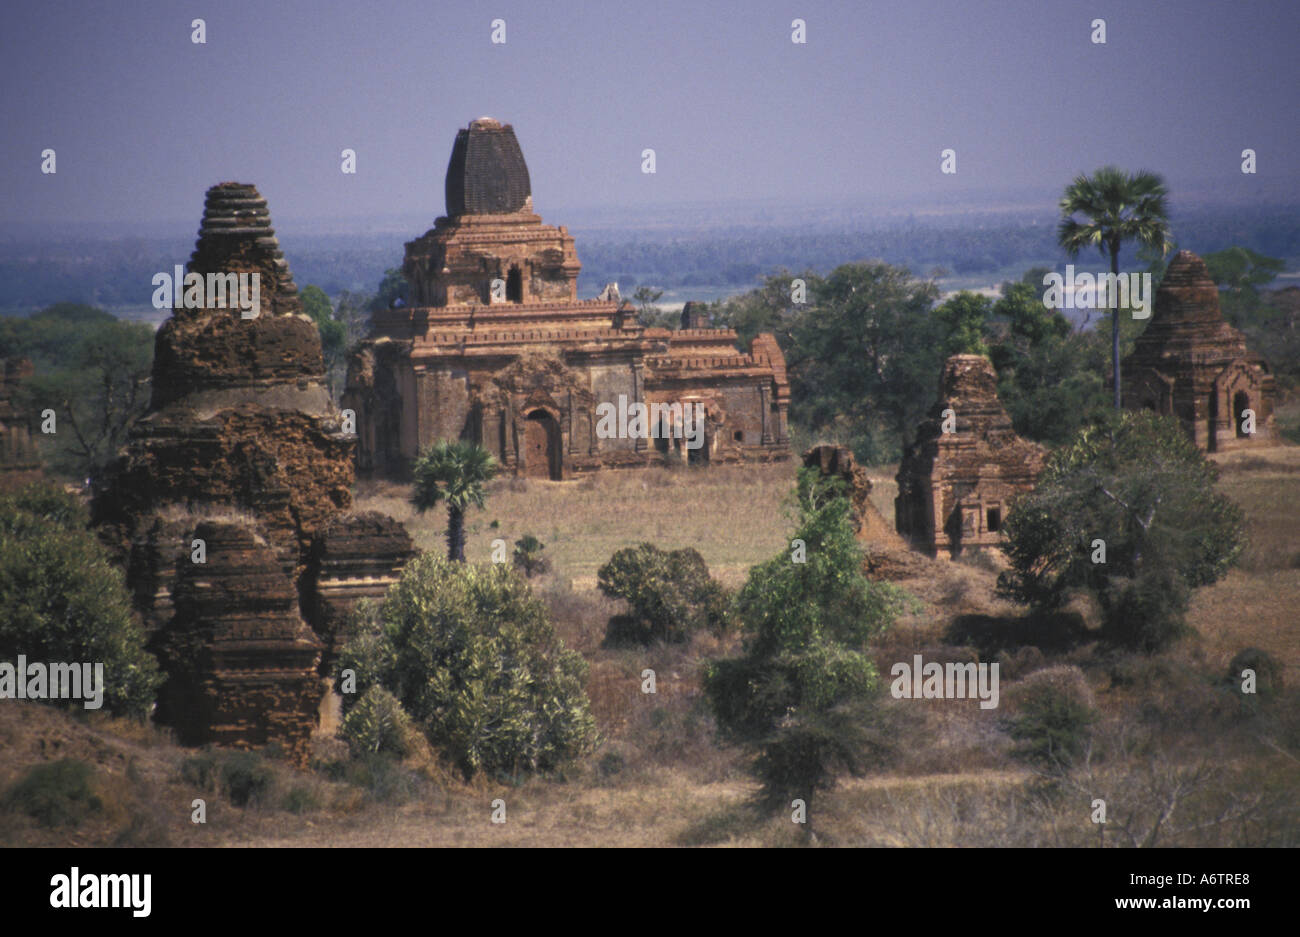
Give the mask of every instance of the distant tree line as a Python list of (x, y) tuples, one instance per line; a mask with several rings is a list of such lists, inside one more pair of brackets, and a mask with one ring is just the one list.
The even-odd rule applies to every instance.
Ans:
[(150, 401), (154, 332), (148, 325), (121, 321), (101, 309), (74, 303), (58, 303), (27, 318), (0, 318), (0, 346), (6, 355), (27, 357), (34, 363), (35, 375), (20, 387), (16, 407), (37, 417), (48, 409), (54, 412), (54, 432), (37, 434), (47, 466), (55, 473), (84, 481), (105, 465), (125, 442), (130, 425), (144, 413)]
[[(868, 216), (859, 227), (772, 227), (735, 231), (683, 230), (669, 237), (617, 232), (575, 232), (582, 269), (579, 288), (588, 296), (609, 281), (618, 281), (626, 296), (640, 285), (676, 290), (703, 287), (748, 287), (779, 266), (825, 274), (839, 265), (863, 258), (881, 258), (920, 271), (940, 265), (960, 275), (991, 273), (1060, 257), (1052, 225), (992, 214), (924, 223), (911, 220), (875, 224)], [(62, 300), (105, 306), (148, 304), (152, 276), (188, 256), (192, 244), (182, 238), (96, 240), (83, 237), (27, 241), (13, 239), (0, 243), (0, 295), (6, 308), (33, 310)], [(281, 231), (281, 241), (298, 284), (317, 284), (327, 295), (362, 292), (402, 256), (403, 235), (291, 235)], [(1300, 219), (1292, 207), (1270, 206), (1254, 208), (1204, 208), (1172, 212), (1171, 219), (1184, 243), (1203, 254), (1238, 245), (1269, 257), (1300, 258)]]
[[(734, 328), (744, 349), (758, 332), (773, 332), (786, 357), (792, 388), (790, 417), (797, 446), (822, 438), (847, 443), (867, 465), (897, 461), (936, 399), (943, 361), (953, 353), (972, 352), (990, 356), (999, 376), (998, 392), (1019, 434), (1052, 445), (1062, 444), (1096, 420), (1110, 403), (1108, 385), (1111, 368), (1110, 336), (1097, 329), (1076, 329), (1060, 311), (1042, 305), (1044, 267), (1028, 270), (1019, 281), (1003, 282), (998, 298), (963, 291), (940, 303), (935, 280), (915, 277), (908, 269), (879, 262), (844, 264), (823, 278), (808, 270), (796, 276), (785, 269), (767, 277), (759, 289), (709, 305), (712, 324)], [(1264, 288), (1283, 266), (1282, 262), (1239, 247), (1205, 255), (1212, 277), (1221, 285), (1225, 318), (1244, 331), (1252, 348), (1266, 355), (1285, 392), (1300, 385), (1300, 338), (1294, 308), (1276, 309)], [(1127, 356), (1146, 322), (1120, 317), (1120, 356)], [(805, 282), (806, 302), (792, 301), (794, 280)]]

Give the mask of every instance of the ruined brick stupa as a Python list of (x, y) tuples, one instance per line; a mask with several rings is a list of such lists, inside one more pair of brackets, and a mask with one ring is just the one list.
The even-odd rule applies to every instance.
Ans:
[(842, 481), (849, 501), (856, 538), (863, 547), (865, 575), (874, 580), (894, 580), (924, 573), (929, 562), (909, 549), (909, 545), (892, 527), (871, 501), (872, 483), (865, 470), (858, 465), (850, 449), (844, 446), (821, 444), (803, 452), (803, 465), (807, 468), (817, 468), (821, 475), (836, 477)]
[[(350, 509), (355, 437), (344, 433), (340, 413), (327, 392), (318, 328), (302, 311), (296, 288), (271, 227), (266, 204), (253, 186), (225, 182), (208, 190), (203, 220), (188, 274), (258, 274), (260, 298), (256, 309), (220, 308), (209, 294), (200, 308), (176, 308), (157, 334), (150, 410), (132, 429), (127, 445), (95, 497), (94, 514), (104, 539), (116, 548), (126, 568), (129, 585), (169, 680), (160, 697), (158, 718), (174, 726), (183, 742), (251, 746), (277, 741), (301, 763), (324, 690), (321, 679), (343, 612), (317, 594), (325, 581), (333, 598), (380, 594), (412, 551), (408, 535), (390, 518), (353, 520)], [(351, 539), (376, 535), (322, 572), (319, 559), (339, 553), (325, 541), (351, 530)]]
[[(942, 550), (956, 556), (968, 547), (996, 546), (1001, 540), (1000, 528), (1011, 498), (1034, 487), (1047, 453), (1041, 446), (1018, 437), (996, 393), (997, 375), (990, 361), (982, 355), (958, 354), (948, 358), (942, 374), (939, 398), (928, 419), (920, 425), (916, 442), (906, 449), (897, 477), (899, 491), (895, 501), (895, 528), (915, 546), (933, 556)], [(948, 423), (951, 432), (944, 432), (946, 410), (951, 410)]]
[(1203, 450), (1220, 451), (1258, 444), (1275, 444), (1273, 412), (1275, 383), (1264, 357), (1248, 351), (1243, 334), (1223, 320), (1218, 290), (1201, 258), (1189, 251), (1180, 251), (1170, 263), (1156, 294), (1152, 319), (1136, 341), (1134, 352), (1120, 363), (1124, 406), (1129, 409), (1147, 409), (1179, 419), (1191, 439)]

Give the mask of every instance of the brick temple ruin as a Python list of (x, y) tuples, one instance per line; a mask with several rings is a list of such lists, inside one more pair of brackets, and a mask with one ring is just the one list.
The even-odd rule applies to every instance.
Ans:
[[(1243, 334), (1223, 320), (1218, 289), (1201, 258), (1189, 251), (1180, 251), (1171, 261), (1157, 291), (1151, 321), (1136, 341), (1134, 352), (1120, 363), (1124, 406), (1129, 409), (1145, 409), (1176, 417), (1199, 448), (1209, 451), (1221, 451), (1259, 444), (1276, 444), (1273, 418), (1275, 382), (1264, 357), (1247, 349)], [(1254, 414), (1254, 433), (1250, 433), (1242, 412), (1249, 410)]]
[[(789, 389), (783, 356), (772, 334), (757, 335), (747, 353), (737, 350), (734, 330), (705, 328), (698, 307), (687, 304), (680, 329), (644, 328), (611, 284), (598, 300), (577, 300), (578, 256), (567, 228), (547, 225), (534, 213), (528, 170), (512, 127), (483, 117), (457, 133), (445, 179), (446, 212), (425, 235), (406, 244), (403, 272), (412, 289), (412, 304), (374, 314), (371, 333), (352, 357), (342, 405), (355, 411), (359, 438), (358, 469), (363, 474), (404, 476), (417, 453), (437, 439), (470, 439), (488, 448), (512, 474), (557, 480), (604, 467), (646, 465), (669, 458), (698, 462), (788, 459), (787, 422)], [(602, 406), (657, 405), (657, 425), (640, 435), (603, 433), (597, 410)], [(703, 445), (684, 446), (682, 413), (703, 413)]]
[(946, 360), (941, 379), (939, 398), (928, 419), (920, 425), (916, 441), (907, 447), (897, 477), (899, 489), (895, 502), (895, 527), (919, 549), (933, 556), (944, 550), (954, 557), (967, 548), (997, 546), (1001, 539), (1000, 527), (1013, 497), (1033, 489), (1047, 456), (1043, 446), (1019, 438), (996, 393), (997, 375), (988, 357), (959, 353)]
[(356, 447), (326, 389), (319, 329), (302, 311), (296, 286), (271, 226), (265, 201), (253, 186), (226, 182), (210, 189), (189, 273), (258, 273), (261, 308), (245, 319), (238, 308), (176, 308), (156, 334), (150, 409), (132, 428), (125, 449), (94, 494), (93, 513), (101, 535), (122, 560), (136, 607), (168, 679), (159, 697), (157, 719), (174, 727), (183, 744), (214, 743), (250, 748), (277, 741), (297, 764), (304, 763), (327, 686), (325, 679), (349, 606), (362, 596), (382, 596), (414, 549), (401, 524), (380, 514), (350, 512)]
[(838, 478), (843, 484), (850, 506), (850, 514), (856, 538), (864, 551), (864, 573), (871, 580), (897, 580), (925, 574), (930, 561), (917, 554), (871, 502), (872, 483), (864, 469), (858, 465), (850, 449), (840, 445), (821, 444), (806, 450), (802, 456), (804, 468), (817, 468), (821, 475)]

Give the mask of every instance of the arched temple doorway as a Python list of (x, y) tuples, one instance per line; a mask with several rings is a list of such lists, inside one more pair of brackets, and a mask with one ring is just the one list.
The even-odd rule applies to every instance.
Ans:
[(513, 303), (523, 303), (523, 294), (522, 275), (519, 266), (512, 266), (507, 274), (506, 285), (506, 301)]
[(562, 449), (560, 428), (554, 417), (545, 410), (534, 410), (528, 414), (525, 423), (523, 463), (525, 477), (554, 480), (560, 480), (562, 476)]
[(1244, 411), (1251, 408), (1249, 395), (1244, 391), (1234, 393), (1232, 411), (1235, 428), (1235, 435), (1240, 438), (1250, 435), (1245, 431), (1245, 421), (1243, 415)]

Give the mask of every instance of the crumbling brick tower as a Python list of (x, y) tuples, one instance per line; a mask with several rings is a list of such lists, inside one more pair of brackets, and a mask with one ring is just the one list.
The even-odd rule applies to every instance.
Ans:
[[(1263, 356), (1248, 351), (1243, 334), (1223, 320), (1218, 290), (1201, 258), (1189, 251), (1181, 251), (1172, 259), (1156, 294), (1152, 319), (1136, 341), (1134, 352), (1120, 364), (1126, 409), (1145, 409), (1178, 418), (1190, 438), (1203, 450), (1220, 451), (1276, 442), (1273, 416), (1275, 381)], [(1253, 434), (1243, 414), (1248, 409), (1254, 416)]]
[[(341, 615), (337, 599), (325, 603), (312, 591), (327, 579), (332, 596), (353, 599), (367, 588), (346, 588), (354, 578), (367, 577), (371, 588), (388, 581), (410, 552), (408, 539), (384, 527), (387, 542), (365, 569), (334, 561), (323, 578), (313, 559), (332, 554), (318, 542), (329, 530), (346, 530), (353, 480), (354, 437), (343, 432), (341, 416), (326, 390), (319, 330), (305, 313), (272, 229), (266, 203), (252, 186), (226, 182), (208, 190), (203, 221), (188, 273), (258, 274), (260, 306), (249, 319), (236, 307), (177, 308), (157, 333), (150, 411), (132, 428), (127, 445), (95, 497), (94, 514), (103, 537), (120, 554), (135, 601), (169, 680), (160, 696), (158, 715), (189, 745), (210, 742), (247, 747), (278, 741), (298, 763), (304, 762), (323, 692), (320, 669)], [(320, 635), (302, 617), (312, 610), (320, 613)], [(367, 552), (353, 544), (348, 555), (355, 558)]]
[[(966, 548), (996, 546), (1001, 542), (1000, 528), (1012, 497), (1033, 488), (1047, 455), (1043, 447), (1018, 437), (996, 393), (997, 376), (990, 361), (981, 355), (957, 354), (947, 359), (941, 378), (939, 400), (919, 428), (916, 442), (907, 447), (897, 477), (899, 489), (895, 502), (895, 527), (915, 547), (934, 557), (941, 550), (956, 556)], [(944, 432), (945, 422), (952, 431)]]

